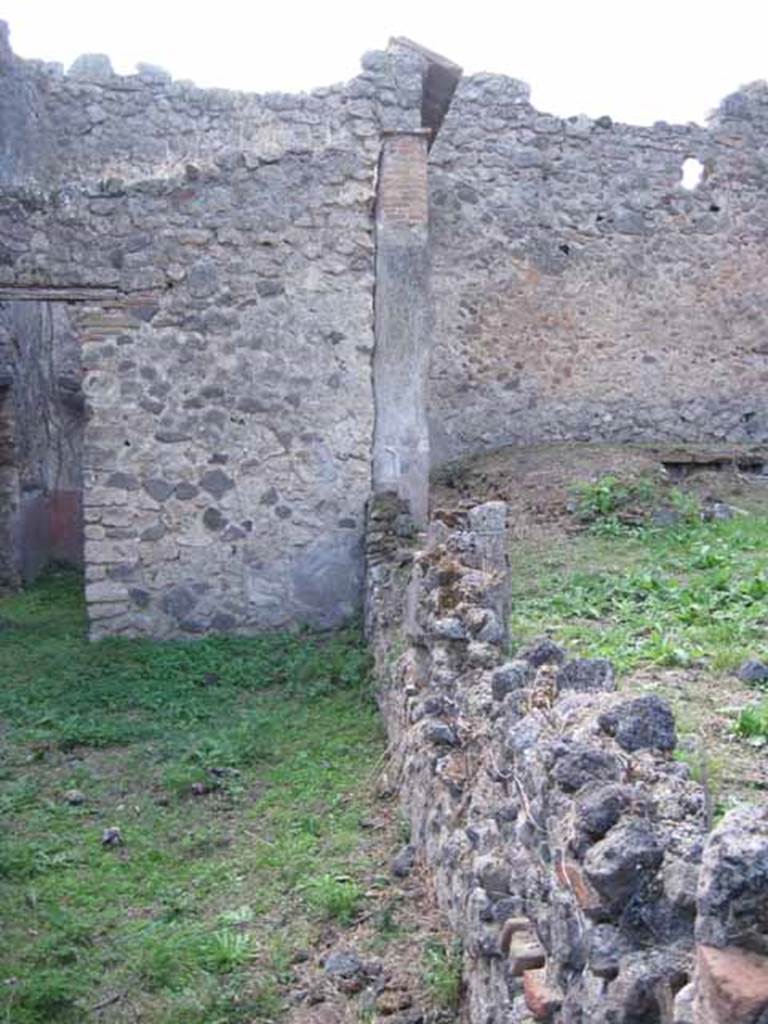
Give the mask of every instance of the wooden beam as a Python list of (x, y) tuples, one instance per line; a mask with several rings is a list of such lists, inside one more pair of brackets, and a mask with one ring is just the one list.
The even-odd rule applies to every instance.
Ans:
[(79, 286), (0, 286), (0, 301), (32, 301), (65, 302), (113, 301), (125, 296), (115, 288)]

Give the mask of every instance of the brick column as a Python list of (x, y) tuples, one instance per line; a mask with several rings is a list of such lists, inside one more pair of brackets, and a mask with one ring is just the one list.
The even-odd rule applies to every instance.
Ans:
[(426, 522), (428, 503), (429, 445), (426, 406), (426, 391), (430, 349), (431, 321), (428, 234), (427, 157), (429, 130), (387, 133), (384, 137), (379, 168), (376, 216), (376, 263), (374, 379), (375, 423), (373, 454), (373, 488), (376, 493), (391, 491), (407, 502), (412, 516), (420, 523)]
[(135, 424), (126, 429), (129, 419), (137, 415), (134, 402), (122, 385), (118, 365), (133, 349), (140, 320), (135, 317), (129, 300), (79, 305), (75, 317), (75, 324), (81, 343), (84, 376), (83, 383), (88, 415), (85, 426), (83, 462), (83, 494), (85, 594), (91, 640), (121, 633), (141, 632), (137, 628), (138, 613), (128, 591), (140, 579), (145, 569), (140, 565), (140, 531), (147, 498), (139, 488)]

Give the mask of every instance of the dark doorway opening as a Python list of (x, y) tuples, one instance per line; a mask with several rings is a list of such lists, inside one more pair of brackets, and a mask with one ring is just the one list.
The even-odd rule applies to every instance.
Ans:
[(83, 565), (82, 460), (84, 415), (79, 344), (65, 303), (34, 301), (8, 301), (0, 304), (0, 546), (0, 586), (7, 588), (32, 580), (50, 564)]

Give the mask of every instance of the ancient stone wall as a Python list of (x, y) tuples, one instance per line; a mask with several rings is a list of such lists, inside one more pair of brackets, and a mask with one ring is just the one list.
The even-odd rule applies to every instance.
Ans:
[[(18, 60), (11, 51), (7, 23), (0, 21), (0, 129), (0, 186), (30, 176), (45, 176), (50, 170), (51, 149), (46, 144), (45, 120), (42, 99), (38, 82), (46, 65)], [(0, 264), (3, 259), (3, 250), (0, 246)]]
[(4, 74), (29, 83), (40, 109), (45, 144), (58, 160), (4, 171), (13, 181), (0, 191), (0, 297), (29, 301), (69, 301), (82, 352), (87, 418), (84, 457), (84, 501), (88, 603), (93, 636), (124, 632), (161, 636), (206, 630), (264, 629), (302, 623), (328, 628), (354, 615), (361, 595), (363, 510), (369, 493), (374, 415), (371, 370), (373, 343), (373, 212), (374, 182), (382, 130), (417, 130), (421, 124), (423, 57), (396, 44), (388, 52), (366, 54), (363, 73), (354, 82), (300, 96), (241, 96), (175, 84), (153, 69), (120, 79), (99, 59), (79, 60), (69, 75), (5, 55)]
[(320, 88), (309, 94), (248, 94), (219, 89), (200, 89), (190, 82), (174, 81), (165, 70), (140, 64), (135, 75), (115, 75), (106, 55), (83, 55), (65, 72), (60, 65), (18, 59), (11, 51), (7, 25), (0, 22), (0, 183), (35, 183), (39, 185), (65, 187), (77, 180), (92, 181), (114, 178), (126, 181), (173, 176), (187, 166), (205, 167), (219, 160), (277, 161), (287, 152), (308, 154), (330, 150), (361, 150), (376, 159), (380, 130), (420, 128), (424, 59), (412, 49), (393, 44), (386, 52), (373, 51), (363, 57), (363, 73), (350, 83)]
[[(768, 91), (752, 86), (725, 100), (711, 126), (635, 128), (582, 118), (558, 119), (535, 111), (521, 82), (487, 74), (457, 82), (461, 69), (403, 39), (364, 57), (362, 74), (351, 82), (296, 96), (201, 90), (151, 67), (117, 77), (105, 57), (81, 57), (70, 70), (13, 57), (4, 26), (0, 34), (0, 300), (67, 304), (82, 353), (87, 420), (84, 445), (87, 590), (93, 634), (276, 628), (302, 622), (331, 627), (354, 613), (360, 600), (364, 506), (370, 493), (394, 486), (422, 519), (427, 505), (426, 464), (492, 445), (549, 440), (767, 440), (764, 279), (768, 209), (763, 153), (768, 127)], [(693, 191), (681, 188), (681, 167), (688, 156), (701, 159), (705, 178)]]
[[(724, 100), (709, 128), (660, 124), (645, 129), (580, 117), (564, 119), (537, 112), (529, 103), (527, 85), (502, 76), (477, 75), (461, 81), (430, 159), (431, 223), (435, 332), (431, 386), (432, 449), (436, 461), (502, 444), (562, 440), (609, 440), (762, 441), (768, 437), (768, 410), (762, 396), (768, 375), (768, 298), (764, 284), (768, 198), (765, 153), (768, 136), (768, 87), (760, 83)], [(689, 157), (703, 163), (704, 178), (693, 191), (681, 187), (682, 164)]]
[[(327, 626), (351, 614), (357, 600), (362, 511), (368, 492), (372, 413), (370, 366), (372, 343), (372, 247), (368, 215), (373, 164), (358, 154), (330, 152), (322, 158), (296, 155), (272, 164), (211, 171), (202, 178), (146, 182), (118, 190), (42, 200), (35, 213), (23, 208), (12, 227), (45, 240), (42, 254), (21, 240), (13, 284), (24, 282), (23, 263), (38, 261), (27, 276), (32, 295), (42, 282), (54, 293), (95, 281), (116, 289), (113, 297), (79, 305), (75, 317), (81, 342), (88, 416), (84, 453), (87, 584), (93, 630), (172, 633), (181, 629), (272, 627), (298, 620)], [(14, 201), (6, 193), (5, 218), (14, 221)]]
[(416, 553), (408, 542), (405, 508), (394, 496), (373, 504), (369, 535), (368, 624), (378, 665), (381, 701), (392, 753), (390, 785), (398, 789), (411, 828), (410, 847), (397, 863), (419, 862), (432, 881), (436, 899), (463, 944), (467, 1010), (473, 1024), (528, 1024), (533, 1020), (570, 1024), (760, 1024), (768, 1013), (768, 812), (752, 808), (730, 813), (711, 833), (706, 793), (673, 758), (675, 725), (667, 704), (655, 695), (629, 699), (617, 693), (609, 662), (572, 659), (547, 640), (507, 660), (508, 577), (503, 503), (488, 503), (465, 512), (443, 514), (431, 525), (426, 548)]

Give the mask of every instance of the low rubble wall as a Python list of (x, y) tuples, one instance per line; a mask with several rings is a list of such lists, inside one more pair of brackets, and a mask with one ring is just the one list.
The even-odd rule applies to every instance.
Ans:
[(377, 664), (380, 702), (390, 740), (392, 777), (411, 827), (411, 849), (396, 860), (403, 866), (413, 855), (429, 873), (437, 902), (463, 944), (466, 1009), (472, 1024), (523, 1024), (534, 1020), (576, 1024), (768, 1024), (768, 809), (733, 810), (711, 831), (708, 794), (674, 758), (675, 724), (668, 705), (655, 695), (630, 698), (617, 692), (610, 662), (570, 658), (546, 639), (510, 660), (507, 628), (509, 587), (504, 503), (490, 502), (463, 512), (437, 513), (421, 550), (416, 550), (405, 505), (393, 496), (382, 496), (369, 511), (366, 621)]

